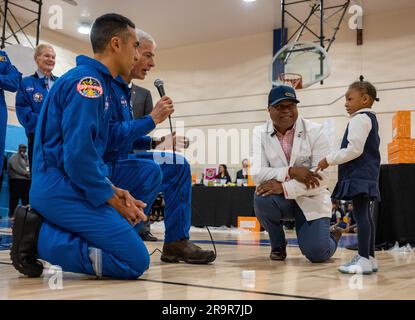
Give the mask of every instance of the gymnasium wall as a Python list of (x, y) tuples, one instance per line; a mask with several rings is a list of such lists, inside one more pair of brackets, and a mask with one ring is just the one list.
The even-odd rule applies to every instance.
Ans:
[[(167, 93), (175, 100), (175, 119), (183, 121), (187, 129), (199, 128), (207, 133), (208, 129), (250, 129), (264, 122), (268, 117), (265, 107), (267, 102), (267, 94), (270, 87), (269, 76), (272, 48), (272, 32), (244, 37), (172, 49), (161, 50), (157, 51), (157, 66), (145, 82), (145, 87), (152, 88), (153, 79), (160, 77), (165, 81)], [(347, 114), (344, 109), (344, 94), (348, 85), (362, 74), (377, 86), (381, 101), (373, 107), (378, 114), (380, 129), (382, 162), (387, 164), (387, 146), (392, 136), (391, 122), (394, 111), (405, 109), (415, 110), (415, 64), (412, 59), (415, 54), (415, 8), (364, 17), (364, 46), (356, 46), (356, 32), (348, 28), (348, 16), (337, 36), (336, 40), (329, 53), (332, 61), (332, 73), (322, 87), (318, 84), (298, 92), (300, 103), (299, 113), (305, 117), (325, 125), (334, 148), (339, 144), (348, 121)], [(228, 166), (235, 171), (241, 164), (231, 164), (232, 153), (240, 160), (248, 155), (248, 150), (242, 146), (248, 142), (243, 137), (240, 146), (243, 151), (228, 150)], [(199, 175), (205, 165), (195, 164), (191, 167)], [(336, 169), (332, 169), (331, 186), (336, 181)], [(215, 151), (206, 144), (206, 155)], [(413, 137), (415, 137), (415, 120), (413, 120)], [(221, 162), (218, 158), (212, 165), (216, 166)], [(157, 97), (157, 93), (153, 89), (153, 96)]]
[[(203, 168), (209, 164), (216, 167), (220, 162), (226, 162), (233, 176), (240, 166), (241, 159), (249, 156), (251, 134), (253, 127), (262, 124), (268, 117), (266, 110), (267, 96), (270, 87), (269, 74), (272, 51), (272, 30), (270, 32), (220, 41), (175, 48), (157, 50), (156, 67), (144, 82), (137, 83), (152, 90), (154, 101), (158, 96), (152, 82), (158, 77), (164, 80), (167, 93), (174, 99), (176, 111), (173, 122), (182, 121), (185, 127), (185, 132), (196, 136), (202, 133), (207, 136), (208, 130), (223, 129), (227, 131), (215, 133), (222, 135), (232, 133), (231, 129), (235, 129), (239, 139), (230, 146), (230, 139), (225, 161), (217, 156), (209, 161), (209, 155), (218, 154), (218, 148), (213, 146), (213, 138), (209, 141), (198, 138), (198, 153), (193, 149), (187, 155), (192, 165), (192, 170), (200, 176)], [(415, 110), (415, 64), (412, 59), (415, 54), (415, 8), (364, 16), (364, 46), (356, 46), (356, 33), (348, 28), (347, 21), (350, 16), (346, 15), (345, 21), (330, 52), (332, 64), (332, 74), (322, 86), (318, 84), (298, 92), (300, 101), (299, 112), (305, 117), (325, 125), (327, 132), (330, 136), (333, 149), (339, 143), (348, 120), (344, 107), (343, 95), (348, 85), (362, 74), (377, 86), (381, 101), (373, 107), (378, 114), (380, 129), (382, 162), (387, 164), (387, 146), (392, 136), (391, 121), (393, 114), (396, 110), (408, 109)], [(74, 58), (79, 53), (90, 53), (89, 45), (43, 28), (42, 40), (53, 45), (57, 52), (57, 62), (56, 73), (61, 74), (74, 65)], [(9, 123), (17, 124), (13, 112), (9, 112)], [(196, 155), (210, 163), (198, 164)], [(332, 169), (332, 185), (335, 181), (335, 169)], [(161, 127), (168, 128), (167, 120)]]

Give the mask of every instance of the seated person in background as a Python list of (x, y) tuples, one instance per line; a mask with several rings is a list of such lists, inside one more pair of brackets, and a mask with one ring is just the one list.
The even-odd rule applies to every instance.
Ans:
[(215, 179), (226, 180), (226, 184), (231, 182), (231, 178), (228, 172), (227, 167), (225, 164), (220, 164), (219, 167), (218, 171), (219, 171), (218, 175), (216, 175)]
[(164, 197), (162, 192), (160, 192), (154, 201), (153, 205), (151, 209), (150, 217), (149, 221), (152, 223), (153, 222), (163, 221), (164, 219), (164, 214), (165, 206)]
[(343, 220), (346, 226), (345, 227), (345, 232), (352, 233), (357, 233), (356, 221), (354, 220), (353, 211), (353, 204), (350, 202), (349, 202), (346, 207), (346, 213), (343, 218)]
[(339, 206), (337, 201), (333, 201), (332, 204), (332, 214), (331, 223), (332, 227), (335, 226), (337, 226), (343, 229), (345, 229), (347, 225), (346, 224), (343, 220), (344, 214)]
[(243, 159), (242, 162), (242, 169), (238, 171), (237, 172), (236, 178), (236, 182), (240, 179), (248, 179), (248, 159)]
[(269, 234), (271, 246), (270, 259), (275, 260), (285, 260), (287, 243), (281, 221), (289, 219), (294, 220), (300, 251), (312, 262), (324, 262), (335, 253), (342, 231), (336, 228), (330, 232), (331, 205), (330, 193), (327, 189), (328, 174), (317, 175), (313, 171), (317, 166), (321, 156), (329, 153), (329, 143), (321, 125), (304, 119), (298, 116), (296, 93), (292, 87), (286, 86), (277, 86), (270, 91), (268, 99), (268, 111), (271, 119), (264, 124), (255, 128), (253, 134), (253, 160), (251, 168), (252, 177), (257, 186), (254, 198), (254, 205), (255, 213), (261, 224)]

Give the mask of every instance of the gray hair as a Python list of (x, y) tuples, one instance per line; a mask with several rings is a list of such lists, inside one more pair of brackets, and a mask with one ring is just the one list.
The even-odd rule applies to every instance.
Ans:
[(35, 48), (34, 53), (34, 57), (35, 59), (42, 54), (45, 49), (49, 49), (49, 48), (53, 50), (54, 51), (55, 51), (53, 47), (51, 45), (47, 44), (40, 44)]
[(150, 42), (155, 46), (156, 46), (156, 43), (154, 39), (151, 35), (140, 29), (136, 28), (136, 32), (137, 38), (139, 41), (146, 40)]

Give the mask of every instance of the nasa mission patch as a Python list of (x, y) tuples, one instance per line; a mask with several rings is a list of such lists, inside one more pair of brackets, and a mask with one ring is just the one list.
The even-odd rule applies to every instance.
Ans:
[(89, 98), (97, 98), (101, 97), (103, 93), (103, 89), (101, 83), (96, 78), (90, 77), (83, 77), (78, 83), (76, 88), (78, 92), (79, 93), (83, 96)]

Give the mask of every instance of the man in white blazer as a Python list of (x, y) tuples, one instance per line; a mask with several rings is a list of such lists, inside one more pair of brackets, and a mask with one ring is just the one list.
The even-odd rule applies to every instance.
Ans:
[(268, 111), (271, 117), (265, 124), (254, 128), (253, 137), (252, 177), (257, 186), (254, 201), (255, 212), (260, 222), (269, 234), (271, 246), (270, 259), (275, 260), (285, 260), (287, 244), (281, 220), (295, 220), (297, 237), (301, 252), (312, 262), (323, 262), (330, 258), (335, 252), (342, 232), (336, 228), (330, 232), (331, 204), (330, 193), (327, 188), (328, 175), (324, 172), (317, 174), (313, 172), (320, 159), (324, 158), (329, 152), (329, 143), (321, 125), (307, 120), (298, 115), (296, 92), (291, 86), (277, 86), (270, 91), (268, 99)]

